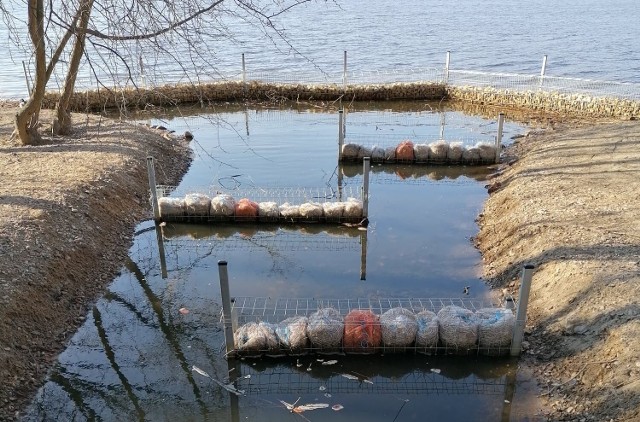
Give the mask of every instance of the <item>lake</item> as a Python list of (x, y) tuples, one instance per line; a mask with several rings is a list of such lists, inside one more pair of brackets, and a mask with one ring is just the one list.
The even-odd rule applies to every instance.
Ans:
[[(621, 0), (611, 3), (594, 0), (570, 0), (562, 2), (535, 0), (525, 3), (518, 2), (461, 0), (454, 3), (442, 0), (417, 1), (401, 0), (393, 2), (370, 0), (363, 9), (361, 2), (309, 2), (273, 20), (292, 43), (288, 45), (272, 33), (272, 40), (266, 40), (261, 31), (239, 20), (225, 20), (233, 39), (219, 36), (214, 29), (200, 46), (192, 47), (191, 54), (204, 44), (213, 50), (205, 55), (206, 59), (193, 59), (185, 47), (177, 43), (169, 49), (177, 57), (182, 58), (181, 63), (189, 73), (185, 76), (180, 66), (155, 52), (131, 47), (134, 58), (130, 64), (136, 81), (140, 83), (139, 55), (143, 57), (143, 68), (148, 80), (163, 83), (216, 78), (221, 74), (238, 76), (241, 70), (241, 54), (245, 52), (247, 70), (262, 74), (287, 74), (294, 80), (306, 80), (313, 75), (340, 74), (343, 69), (343, 51), (348, 51), (348, 70), (354, 72), (396, 71), (401, 73), (420, 68), (444, 68), (445, 51), (451, 51), (451, 69), (540, 74), (543, 56), (548, 55), (546, 75), (640, 83), (640, 51), (636, 47), (640, 34), (637, 18), (640, 14), (640, 4), (634, 0)], [(10, 47), (5, 24), (0, 27), (0, 46), (9, 53), (0, 57), (0, 98), (21, 98), (27, 94), (21, 61), (27, 58), (15, 47)], [(86, 66), (78, 74), (80, 86), (96, 86)], [(121, 74), (126, 70), (120, 62), (108, 60), (106, 71)], [(52, 89), (62, 83), (58, 77), (51, 84)]]

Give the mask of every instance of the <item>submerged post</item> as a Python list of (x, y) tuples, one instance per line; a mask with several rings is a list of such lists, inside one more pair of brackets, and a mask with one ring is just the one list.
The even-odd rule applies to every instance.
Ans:
[(227, 261), (222, 260), (218, 262), (220, 286), (223, 310), (223, 323), (227, 355), (233, 353), (235, 347), (234, 342), (233, 330), (232, 313), (230, 292), (227, 265)]
[(343, 86), (346, 90), (347, 80), (347, 52), (345, 49), (343, 56)]
[(242, 82), (245, 83), (246, 83), (246, 70), (245, 55), (246, 54), (242, 53)]
[(511, 346), (511, 356), (519, 356), (521, 352), (522, 344), (526, 322), (526, 317), (530, 290), (534, 265), (528, 264), (523, 267), (523, 268), (516, 314), (516, 319)]
[(360, 276), (360, 280), (366, 280), (366, 268), (367, 246), (367, 237), (368, 231), (366, 230), (361, 232), (360, 243), (361, 241), (361, 261)]
[(501, 146), (503, 134), (504, 117), (504, 113), (499, 113), (498, 118), (498, 126), (496, 140), (496, 150), (495, 163), (500, 163)]
[(24, 61), (22, 61), (23, 69), (25, 75), (25, 79), (28, 92), (29, 96), (31, 95), (31, 89), (29, 77), (27, 69)]
[(449, 77), (450, 59), (450, 51), (447, 51), (446, 54), (445, 64), (444, 75), (444, 83), (447, 84), (448, 82)]
[(544, 77), (546, 72), (547, 60), (547, 55), (544, 55), (543, 57), (543, 61), (540, 76), (540, 87), (544, 86), (543, 85)]
[(154, 218), (156, 221), (160, 219), (160, 213), (157, 194), (156, 180), (155, 176), (154, 159), (150, 155), (147, 159), (147, 163), (149, 183), (151, 195), (151, 198), (150, 198), (152, 206)]
[(368, 218), (369, 189), (369, 183), (370, 161), (370, 157), (363, 157), (363, 185), (362, 189), (363, 197), (362, 195), (363, 205), (363, 218)]
[(341, 108), (338, 112), (339, 114), (339, 122), (338, 143), (338, 160), (341, 161), (342, 159), (342, 150), (344, 142), (344, 112)]

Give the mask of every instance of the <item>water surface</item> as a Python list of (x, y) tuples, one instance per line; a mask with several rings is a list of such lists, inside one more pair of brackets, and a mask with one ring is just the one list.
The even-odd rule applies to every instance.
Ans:
[[(337, 356), (335, 365), (325, 366), (315, 357), (225, 360), (220, 318), (219, 260), (227, 260), (232, 296), (282, 298), (371, 298), (427, 298), (484, 299), (493, 296), (479, 277), (480, 257), (469, 240), (477, 230), (474, 220), (487, 194), (483, 183), (487, 168), (432, 166), (375, 166), (371, 174), (370, 224), (366, 231), (334, 225), (261, 225), (251, 224), (203, 226), (171, 223), (158, 228), (151, 220), (140, 225), (127, 263), (61, 355), (50, 378), (31, 405), (27, 419), (102, 420), (301, 420), (299, 415), (287, 411), (282, 402), (341, 404), (343, 410), (319, 409), (304, 415), (310, 420), (424, 420), (425, 415), (453, 421), (482, 420), (520, 420), (531, 413), (532, 384), (528, 376), (517, 371), (515, 360), (477, 356), (453, 357), (415, 355)], [(157, 121), (179, 131), (187, 128), (193, 132), (194, 163), (173, 194), (210, 189), (238, 192), (247, 187), (275, 192), (285, 186), (341, 192), (360, 189), (363, 179), (361, 166), (337, 164), (337, 113), (294, 109), (228, 111)], [(377, 126), (380, 133), (429, 139), (444, 133), (469, 142), (489, 138), (496, 121), (431, 107), (428, 112), (420, 103), (411, 110), (355, 111), (348, 118), (347, 133), (376, 137), (369, 129)], [(211, 378), (224, 382), (233, 380), (246, 394), (239, 397), (223, 389)], [(523, 129), (509, 121), (505, 127), (505, 138)]]

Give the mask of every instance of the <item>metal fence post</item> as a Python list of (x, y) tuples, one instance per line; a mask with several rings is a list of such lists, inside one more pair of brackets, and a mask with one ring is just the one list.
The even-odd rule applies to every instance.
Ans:
[(444, 83), (447, 84), (449, 79), (450, 58), (450, 51), (447, 51), (446, 54), (445, 64), (444, 75)]
[(342, 150), (344, 142), (344, 112), (341, 108), (338, 112), (339, 114), (339, 123), (338, 144), (338, 160), (341, 161), (342, 159)]
[(370, 161), (370, 157), (364, 157), (363, 160), (363, 188), (362, 186), (363, 192), (363, 218), (368, 218), (369, 193), (369, 183)]
[(146, 88), (146, 77), (144, 72), (144, 68), (142, 55), (140, 55), (139, 58), (140, 74), (141, 80), (141, 84), (143, 88)]
[(223, 308), (223, 323), (227, 355), (233, 353), (235, 347), (234, 340), (232, 313), (227, 264), (227, 262), (223, 260), (218, 262), (220, 288)]
[(245, 83), (246, 83), (246, 70), (245, 55), (246, 54), (242, 53), (242, 82)]
[(154, 219), (157, 221), (161, 218), (159, 207), (157, 194), (156, 179), (155, 175), (154, 160), (150, 155), (147, 159), (147, 163), (149, 183), (151, 196), (151, 202), (153, 210)]
[(347, 81), (347, 52), (348, 51), (344, 50), (343, 57), (343, 88), (346, 89)]
[(523, 268), (516, 314), (516, 319), (511, 346), (511, 356), (519, 356), (521, 352), (525, 326), (526, 326), (526, 317), (530, 290), (534, 265), (528, 264), (523, 267)]
[(28, 95), (31, 96), (31, 89), (29, 77), (26, 65), (24, 61), (22, 61), (23, 69), (25, 75), (25, 79), (28, 92)]
[(540, 84), (539, 82), (540, 89), (543, 85), (544, 79), (546, 71), (547, 61), (547, 55), (544, 55), (543, 57), (543, 61), (540, 76)]
[(495, 144), (496, 150), (495, 163), (500, 163), (501, 147), (502, 139), (503, 135), (504, 115), (504, 113), (499, 113), (498, 118), (498, 124), (496, 140), (496, 146)]

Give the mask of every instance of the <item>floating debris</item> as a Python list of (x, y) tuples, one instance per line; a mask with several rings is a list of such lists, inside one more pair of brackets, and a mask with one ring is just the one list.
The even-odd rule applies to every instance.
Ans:
[(324, 386), (320, 386), (319, 389), (319, 391), (324, 391), (326, 390), (326, 386), (322, 385)]
[(359, 378), (357, 376), (349, 374), (344, 373), (340, 375), (348, 379), (353, 380), (359, 380)]
[(332, 406), (331, 409), (335, 411), (340, 411), (340, 410), (344, 409), (344, 406), (343, 406), (339, 404), (336, 404)]
[(296, 364), (296, 368), (297, 366), (298, 368), (303, 366), (302, 362), (301, 364), (298, 358), (297, 360)]
[(230, 384), (225, 384), (213, 378), (205, 371), (198, 367), (194, 365), (192, 367), (192, 371), (194, 371), (199, 374), (205, 377), (209, 378), (226, 390), (237, 395), (244, 395), (245, 391), (237, 389), (233, 384), (229, 383)]
[(194, 365), (192, 367), (192, 371), (194, 371), (203, 376), (208, 377), (206, 378), (211, 378), (209, 374), (203, 370), (198, 367)]
[(179, 313), (183, 315), (186, 315), (190, 313), (189, 309), (188, 309), (184, 307), (183, 307), (179, 309)]
[(306, 411), (316, 410), (319, 409), (328, 408), (330, 404), (324, 403), (318, 403), (308, 404), (296, 406), (296, 405), (300, 398), (296, 402), (292, 404), (286, 402), (282, 400), (278, 400), (291, 412), (296, 413), (302, 413)]
[(333, 365), (337, 363), (339, 361), (335, 360), (330, 360), (328, 361), (322, 362), (322, 365), (328, 366), (329, 365)]
[(440, 374), (441, 372), (441, 370), (437, 368), (431, 368), (430, 371), (436, 373), (436, 374)]

